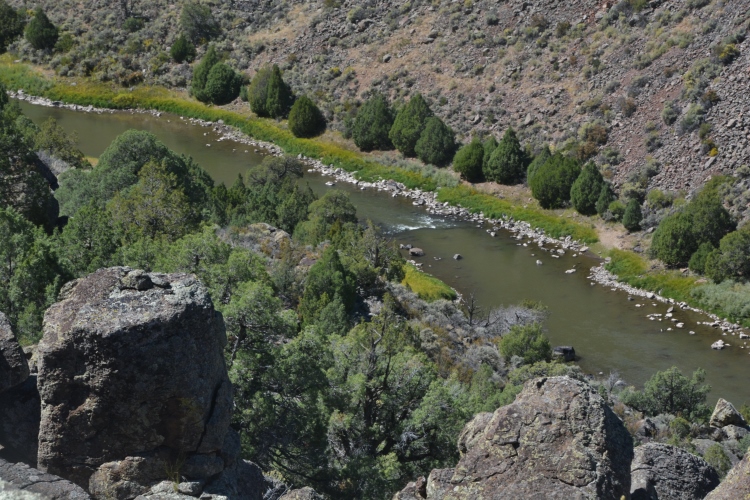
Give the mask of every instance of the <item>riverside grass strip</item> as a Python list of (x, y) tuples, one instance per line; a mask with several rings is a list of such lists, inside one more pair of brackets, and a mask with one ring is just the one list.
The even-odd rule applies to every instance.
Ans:
[(407, 263), (405, 267), (405, 276), (402, 283), (424, 300), (430, 302), (441, 299), (450, 300), (454, 300), (458, 297), (456, 291), (445, 283), (438, 279), (417, 269), (414, 265)]

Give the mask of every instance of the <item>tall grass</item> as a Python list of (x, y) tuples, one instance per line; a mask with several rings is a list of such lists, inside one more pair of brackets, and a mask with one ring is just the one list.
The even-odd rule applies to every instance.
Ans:
[(404, 267), (406, 272), (402, 284), (410, 289), (422, 299), (429, 302), (441, 299), (451, 300), (455, 300), (457, 297), (456, 291), (440, 280), (432, 276), (419, 271), (415, 266), (408, 264)]

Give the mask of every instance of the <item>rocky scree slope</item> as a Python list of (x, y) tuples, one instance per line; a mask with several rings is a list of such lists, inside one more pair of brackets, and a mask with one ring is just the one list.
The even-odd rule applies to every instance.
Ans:
[[(228, 57), (228, 63), (251, 77), (262, 64), (279, 63), (296, 93), (311, 95), (340, 129), (345, 130), (359, 103), (375, 89), (394, 99), (405, 99), (419, 91), (428, 97), (435, 112), (464, 137), (501, 134), (508, 125), (520, 128), (520, 138), (537, 146), (547, 142), (563, 148), (586, 142), (595, 156), (618, 186), (642, 172), (649, 158), (650, 185), (673, 190), (691, 190), (701, 186), (711, 174), (732, 173), (750, 157), (750, 102), (746, 90), (750, 80), (750, 42), (744, 39), (750, 20), (750, 1), (696, 0), (604, 1), (512, 0), (500, 3), (487, 0), (397, 3), (389, 0), (209, 2), (213, 18), (222, 30), (213, 41)], [(166, 53), (180, 31), (179, 17), (184, 2), (121, 2), (119, 8), (106, 4), (43, 0), (40, 4), (74, 43), (66, 52), (47, 55), (33, 51), (23, 39), (10, 48), (33, 62), (48, 62), (61, 75), (79, 75), (128, 85), (142, 81), (180, 87), (190, 84), (191, 66), (171, 62)], [(144, 20), (143, 27), (131, 33), (122, 26), (128, 16)], [(672, 101), (675, 116), (666, 123), (661, 112)], [(711, 126), (711, 133), (699, 138), (698, 127), (702, 121)], [(593, 124), (603, 128), (593, 138), (587, 132)]]

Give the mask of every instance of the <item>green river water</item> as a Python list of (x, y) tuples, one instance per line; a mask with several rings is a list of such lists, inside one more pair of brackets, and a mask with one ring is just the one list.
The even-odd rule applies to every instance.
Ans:
[[(643, 299), (627, 300), (627, 294), (592, 284), (587, 277), (589, 269), (599, 263), (596, 259), (568, 254), (555, 260), (534, 245), (522, 246), (502, 230), (495, 239), (474, 224), (431, 215), (410, 201), (373, 190), (363, 191), (343, 182), (335, 187), (348, 192), (362, 219), (369, 219), (379, 225), (399, 243), (410, 243), (425, 250), (427, 256), (417, 259), (424, 263), (424, 270), (438, 277), (464, 294), (474, 291), (484, 309), (528, 299), (538, 300), (548, 306), (550, 313), (546, 325), (552, 344), (575, 346), (583, 370), (595, 374), (616, 369), (627, 383), (640, 385), (655, 372), (676, 365), (686, 374), (701, 366), (707, 370), (707, 382), (713, 386), (709, 403), (713, 404), (719, 396), (729, 400), (737, 406), (750, 401), (750, 391), (745, 384), (750, 380), (750, 345), (742, 350), (743, 341), (697, 322), (709, 320), (706, 316), (676, 309), (673, 316), (685, 322), (685, 328), (666, 332), (669, 323), (648, 320), (647, 313), (665, 313), (668, 306)], [(262, 151), (230, 141), (218, 141), (220, 135), (209, 127), (200, 126), (174, 116), (131, 113), (87, 113), (20, 103), (25, 114), (38, 124), (53, 116), (67, 132), (77, 131), (80, 149), (88, 156), (97, 157), (117, 135), (132, 128), (150, 131), (173, 150), (191, 156), (218, 182), (232, 183), (237, 175), (262, 160)], [(324, 185), (329, 178), (309, 173), (303, 178), (319, 196), (331, 187)], [(710, 350), (710, 344), (721, 338), (732, 344), (730, 348), (719, 351)], [(464, 258), (455, 262), (451, 257), (459, 252)], [(575, 265), (579, 272), (564, 274)], [(538, 258), (544, 265), (535, 265)]]

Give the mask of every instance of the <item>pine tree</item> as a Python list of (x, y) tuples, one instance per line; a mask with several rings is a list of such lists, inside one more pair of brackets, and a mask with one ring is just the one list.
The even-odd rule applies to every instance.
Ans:
[(484, 141), (483, 146), (484, 152), (482, 166), (483, 172), (483, 176), (487, 177), (486, 176), (485, 172), (487, 172), (489, 161), (493, 152), (498, 147), (498, 143), (494, 136), (490, 136), (489, 138)]
[(453, 130), (437, 117), (431, 117), (426, 120), (424, 129), (420, 137), (415, 146), (415, 151), (420, 159), (426, 163), (438, 166), (443, 166), (448, 164), (452, 158), (456, 148), (455, 137)]
[(180, 34), (174, 42), (170, 50), (170, 54), (174, 61), (178, 63), (181, 63), (185, 61), (192, 61), (195, 57), (196, 54), (195, 47), (185, 36)]
[(214, 65), (220, 62), (220, 60), (213, 45), (211, 45), (201, 60), (195, 68), (193, 74), (193, 78), (191, 84), (191, 94), (199, 100), (203, 102), (209, 102), (209, 97), (205, 94), (205, 89), (208, 78), (208, 75)]
[(203, 94), (208, 102), (219, 105), (226, 104), (232, 101), (238, 97), (242, 83), (242, 77), (227, 65), (223, 63), (217, 63), (211, 69), (208, 74), (206, 83)]
[(575, 209), (580, 213), (584, 215), (593, 215), (597, 212), (596, 207), (597, 201), (601, 194), (602, 186), (604, 180), (598, 168), (592, 161), (585, 165), (581, 174), (571, 188), (571, 201)]
[(636, 231), (640, 229), (640, 223), (642, 219), (642, 213), (640, 205), (636, 199), (632, 199), (628, 202), (623, 218), (623, 226), (630, 232)]
[(287, 116), (294, 101), (294, 97), (289, 87), (283, 80), (279, 67), (274, 64), (267, 86), (267, 91), (266, 110), (269, 116), (275, 118), (282, 118)]
[(483, 178), (482, 168), (484, 153), (484, 148), (481, 142), (476, 138), (468, 144), (459, 149), (453, 160), (453, 169), (460, 174), (462, 178), (470, 182), (480, 182)]
[(389, 134), (389, 136), (395, 147), (403, 154), (408, 157), (414, 157), (416, 154), (415, 147), (425, 127), (427, 118), (433, 116), (432, 112), (421, 94), (417, 93), (410, 100), (398, 113)]
[(188, 38), (195, 44), (199, 45), (218, 36), (220, 32), (220, 26), (213, 16), (210, 7), (206, 5), (202, 5), (197, 2), (192, 1), (184, 3), (180, 16), (180, 26)]
[(522, 181), (525, 173), (526, 165), (526, 156), (514, 131), (512, 128), (508, 128), (503, 138), (493, 152), (490, 158), (485, 171), (485, 177), (489, 180), (508, 185), (516, 184)]
[(57, 41), (58, 37), (58, 28), (54, 26), (41, 8), (37, 8), (33, 17), (26, 27), (25, 32), (25, 37), (30, 44), (37, 50), (52, 49)]
[(257, 71), (250, 84), (247, 91), (248, 102), (252, 111), (257, 115), (261, 117), (270, 117), (266, 106), (268, 97), (268, 85), (273, 69), (269, 66), (265, 66)]
[(617, 197), (614, 191), (609, 183), (605, 181), (602, 185), (600, 189), (600, 193), (595, 206), (597, 212), (601, 217), (606, 213), (611, 203), (615, 201)]
[(538, 200), (542, 208), (548, 209), (559, 208), (564, 206), (569, 201), (571, 188), (580, 173), (580, 166), (576, 160), (564, 156), (557, 152), (546, 162), (539, 169), (532, 179), (529, 185), (531, 189), (533, 197)]
[(21, 15), (14, 10), (5, 0), (0, 0), (0, 53), (6, 52), (7, 46), (23, 33), (24, 29), (24, 21)]
[(552, 155), (550, 151), (548, 146), (545, 146), (539, 154), (535, 156), (533, 160), (529, 165), (527, 169), (527, 184), (531, 184), (531, 180), (538, 170)]
[(315, 104), (306, 96), (301, 96), (293, 105), (289, 114), (288, 125), (291, 132), (297, 137), (307, 138), (319, 135), (325, 130), (326, 125), (325, 120), (321, 112)]
[(381, 150), (388, 150), (393, 148), (389, 133), (394, 121), (393, 111), (384, 96), (380, 94), (376, 94), (365, 102), (358, 112), (355, 119), (352, 134), (353, 139), (355, 143), (362, 151)]

